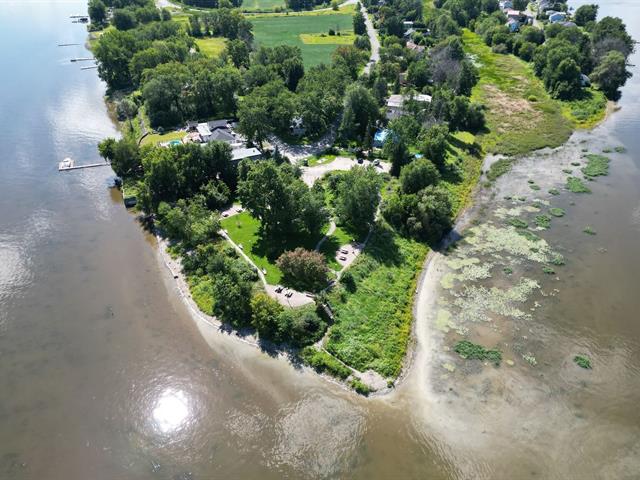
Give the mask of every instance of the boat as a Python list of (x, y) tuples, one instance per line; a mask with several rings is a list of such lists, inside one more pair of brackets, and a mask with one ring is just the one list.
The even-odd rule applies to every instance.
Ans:
[(70, 158), (66, 157), (63, 161), (59, 162), (59, 171), (72, 169), (74, 166), (74, 161)]

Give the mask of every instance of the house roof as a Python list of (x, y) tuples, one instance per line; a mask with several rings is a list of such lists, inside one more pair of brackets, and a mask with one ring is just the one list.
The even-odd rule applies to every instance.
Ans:
[(197, 130), (199, 134), (203, 137), (207, 137), (211, 135), (211, 131), (207, 123), (199, 123), (197, 126)]
[(211, 133), (210, 138), (211, 141), (221, 141), (229, 143), (237, 142), (235, 136), (229, 131), (225, 129), (216, 129)]
[(423, 94), (417, 94), (412, 97), (409, 95), (405, 95), (395, 94), (391, 95), (387, 101), (387, 107), (394, 108), (401, 108), (405, 100), (412, 98), (418, 102), (431, 102), (433, 98), (429, 95)]
[(260, 151), (256, 148), (237, 148), (232, 151), (232, 160), (236, 161), (237, 160), (241, 160), (247, 158), (256, 157), (262, 155)]
[(227, 128), (227, 124), (231, 121), (227, 119), (222, 119), (220, 120), (215, 120), (207, 122), (207, 123), (209, 127), (212, 131), (219, 128)]

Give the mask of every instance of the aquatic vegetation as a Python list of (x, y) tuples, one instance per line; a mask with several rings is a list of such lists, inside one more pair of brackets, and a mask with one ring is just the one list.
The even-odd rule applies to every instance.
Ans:
[(510, 267), (504, 267), (503, 270), (504, 273), (508, 275), (511, 275), (513, 273), (513, 269)]
[(502, 354), (500, 350), (494, 349), (487, 349), (484, 347), (466, 340), (461, 340), (454, 347), (454, 351), (459, 354), (462, 358), (467, 359), (488, 360), (492, 362), (497, 366), (499, 365), (502, 359)]
[(446, 370), (450, 372), (454, 372), (456, 368), (453, 364), (445, 362), (445, 363), (442, 364), (442, 367)]
[(491, 165), (487, 173), (487, 177), (490, 181), (494, 181), (501, 176), (508, 172), (513, 167), (514, 160), (510, 158), (505, 158), (498, 160)]
[(532, 190), (536, 191), (540, 190), (540, 186), (539, 186), (536, 184), (530, 184), (529, 186)]
[(535, 218), (535, 222), (537, 226), (541, 228), (546, 229), (550, 228), (551, 223), (551, 219), (552, 218), (547, 215), (537, 215)]
[(548, 266), (544, 266), (543, 269), (542, 269), (545, 274), (553, 275), (555, 274), (555, 270), (552, 268)]
[(571, 169), (563, 169), (562, 172), (568, 174), (572, 174), (573, 172), (573, 170)]
[(530, 179), (528, 181), (529, 184), (534, 184), (535, 182), (534, 180)]
[(535, 357), (531, 354), (529, 353), (527, 354), (523, 354), (522, 357), (524, 360), (532, 366), (536, 366), (537, 365), (537, 361)]
[(460, 310), (457, 318), (464, 322), (491, 321), (490, 313), (515, 318), (525, 318), (529, 316), (515, 305), (525, 302), (533, 291), (540, 288), (539, 284), (533, 279), (521, 278), (518, 284), (508, 289), (501, 289), (496, 287), (488, 288), (480, 286), (466, 286), (461, 292), (456, 294), (457, 298), (454, 303)]
[(565, 261), (564, 257), (560, 254), (555, 254), (551, 259), (549, 262), (554, 265), (559, 266), (565, 265)]
[(555, 188), (553, 188), (549, 190), (549, 194), (556, 196), (560, 194), (559, 190)]
[(586, 226), (583, 230), (584, 233), (591, 235), (596, 235), (597, 232), (590, 226)]
[(568, 177), (567, 179), (566, 188), (570, 191), (574, 193), (591, 193), (591, 191), (579, 178), (575, 177)]
[(601, 152), (606, 153), (611, 153), (612, 151), (612, 149), (608, 147), (601, 150), (603, 151)]
[(440, 281), (441, 286), (445, 289), (449, 289), (453, 288), (453, 283), (456, 277), (453, 273), (449, 272), (442, 277)]
[(533, 242), (537, 242), (543, 239), (537, 235), (536, 235), (528, 230), (524, 230), (520, 229), (516, 231), (518, 232), (517, 233), (523, 236), (529, 240)]
[(598, 176), (604, 176), (608, 175), (609, 165), (610, 159), (602, 155), (593, 154), (589, 154), (584, 156), (588, 159), (587, 165), (581, 169), (582, 173), (587, 177), (592, 178)]
[(523, 228), (523, 229), (528, 227), (528, 223), (516, 217), (513, 217), (508, 219), (507, 223), (512, 226), (516, 228)]
[(549, 212), (552, 216), (557, 217), (563, 217), (565, 214), (566, 213), (564, 209), (555, 207), (549, 209)]
[(511, 227), (505, 228), (498, 228), (489, 223), (472, 228), (477, 235), (467, 240), (470, 254), (477, 255), (489, 254), (494, 255), (500, 252), (504, 252), (516, 257), (515, 261), (523, 260), (527, 260), (540, 263), (547, 263), (551, 257), (553, 253), (551, 249), (545, 240), (537, 237), (535, 242), (528, 236), (520, 234), (517, 229)]
[(571, 162), (571, 165), (574, 166), (579, 166), (582, 164), (579, 162)]
[(582, 368), (587, 369), (592, 369), (591, 361), (590, 360), (587, 356), (581, 355), (576, 355), (573, 360), (576, 364)]
[[(463, 267), (475, 264), (480, 263), (480, 259), (472, 257), (470, 258), (455, 258), (447, 261), (446, 263), (448, 267), (454, 270), (458, 270), (463, 268)], [(473, 238), (473, 235), (470, 235), (469, 238)], [(473, 233), (472, 231), (468, 233)]]
[(627, 150), (626, 149), (624, 146), (618, 146), (614, 148), (614, 151), (617, 153), (626, 153)]
[(491, 277), (490, 271), (494, 264), (492, 263), (484, 263), (479, 265), (478, 264), (474, 264), (463, 267), (463, 268), (460, 274), (455, 277), (461, 281), (472, 281), (489, 278)]

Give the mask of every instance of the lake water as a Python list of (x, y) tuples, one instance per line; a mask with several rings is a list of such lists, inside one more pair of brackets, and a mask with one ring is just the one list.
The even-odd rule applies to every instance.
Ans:
[[(104, 87), (94, 70), (79, 70), (86, 63), (70, 63), (70, 58), (87, 56), (85, 26), (71, 23), (69, 15), (86, 12), (85, 1), (1, 1), (0, 6), (0, 46), (3, 62), (0, 77), (0, 445), (0, 478), (14, 479), (367, 478), (572, 478), (638, 478), (640, 454), (640, 313), (640, 188), (640, 71), (625, 87), (620, 109), (594, 135), (615, 140), (629, 151), (612, 165), (611, 175), (596, 183), (593, 194), (572, 208), (572, 223), (593, 225), (597, 239), (560, 230), (557, 240), (572, 245), (574, 258), (561, 293), (544, 313), (549, 335), (543, 337), (550, 358), (564, 347), (558, 339), (572, 339), (594, 354), (593, 376), (577, 382), (552, 369), (521, 371), (506, 391), (521, 390), (544, 399), (536, 409), (525, 410), (512, 400), (504, 411), (489, 408), (507, 397), (500, 392), (476, 398), (461, 390), (465, 408), (456, 403), (456, 392), (432, 389), (419, 364), (396, 394), (386, 398), (365, 400), (202, 324), (194, 323), (157, 258), (153, 242), (124, 209), (119, 194), (109, 188), (113, 176), (108, 167), (60, 173), (56, 164), (68, 155), (80, 163), (100, 161), (95, 146), (103, 137), (116, 134), (103, 102)], [(640, 5), (632, 0), (604, 3), (600, 13), (622, 15), (635, 38), (640, 38)], [(58, 43), (76, 43), (80, 46), (58, 47)]]

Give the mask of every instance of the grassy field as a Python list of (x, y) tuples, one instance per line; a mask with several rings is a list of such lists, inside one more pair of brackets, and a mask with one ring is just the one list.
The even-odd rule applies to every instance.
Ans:
[[(257, 43), (266, 46), (271, 47), (282, 44), (297, 46), (301, 49), (305, 66), (309, 67), (322, 63), (329, 63), (333, 52), (338, 45), (343, 42), (342, 37), (334, 36), (320, 37), (320, 34), (325, 33), (331, 28), (337, 31), (348, 33), (352, 33), (352, 15), (347, 13), (315, 14), (309, 12), (304, 14), (286, 15), (260, 15), (249, 17), (254, 26), (254, 33)], [(331, 41), (332, 40), (336, 43), (323, 43)], [(318, 34), (309, 36), (309, 34)]]
[(487, 152), (514, 155), (526, 153), (539, 148), (559, 146), (567, 140), (572, 132), (572, 122), (564, 115), (561, 102), (551, 99), (540, 80), (536, 77), (528, 64), (512, 55), (494, 54), (475, 33), (465, 30), (463, 36), (466, 52), (473, 57), (478, 66), (480, 74), (480, 82), (473, 88), (472, 99), (488, 106), (486, 113), (488, 132), (478, 138)]
[(272, 10), (278, 7), (283, 8), (286, 6), (284, 0), (244, 0), (240, 8), (244, 11), (259, 10)]
[(158, 143), (165, 142), (173, 140), (179, 140), (183, 138), (187, 133), (183, 131), (172, 131), (162, 134), (150, 134), (145, 137), (142, 141), (142, 145), (157, 145)]
[(224, 49), (226, 45), (226, 39), (221, 37), (213, 37), (209, 38), (199, 38), (195, 40), (198, 47), (202, 53), (210, 57), (215, 57), (219, 56)]
[(361, 371), (372, 369), (387, 377), (396, 377), (401, 370), (411, 329), (413, 294), (417, 278), (428, 250), (426, 245), (400, 236), (385, 228), (379, 228), (371, 238), (367, 247), (349, 270), (356, 281), (357, 289), (352, 293), (343, 288), (330, 293), (330, 303), (336, 317), (336, 322), (331, 329), (326, 349), (344, 362)]

